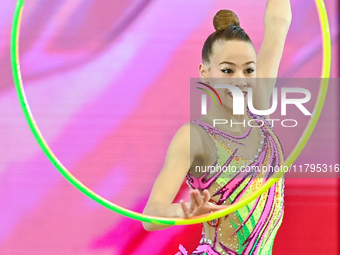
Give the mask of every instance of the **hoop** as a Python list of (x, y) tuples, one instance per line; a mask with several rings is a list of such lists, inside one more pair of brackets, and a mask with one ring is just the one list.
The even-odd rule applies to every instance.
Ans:
[[(274, 174), (272, 178), (267, 181), (259, 188), (251, 194), (225, 209), (189, 219), (171, 218), (149, 216), (126, 209), (109, 201), (95, 193), (84, 185), (67, 170), (53, 153), (46, 142), (37, 125), (30, 109), (25, 93), (21, 77), (19, 54), (19, 43), (20, 25), (24, 3), (24, 0), (18, 0), (16, 6), (13, 21), (11, 37), (11, 58), (14, 81), (19, 100), (26, 119), (35, 138), (45, 154), (52, 163), (63, 176), (73, 185), (79, 190), (92, 199), (107, 208), (127, 217), (140, 221), (159, 224), (174, 225), (185, 225), (201, 223), (209, 221), (222, 217), (235, 211), (249, 203), (258, 197), (267, 190), (277, 181), (283, 176), (284, 172), (278, 172)], [(283, 165), (284, 166), (291, 165), (297, 158), (305, 146), (311, 135), (315, 127), (321, 113), (327, 92), (330, 74), (331, 60), (331, 42), (329, 25), (326, 7), (323, 0), (315, 0), (316, 6), (318, 12), (322, 34), (323, 46), (323, 57), (322, 78), (316, 103), (311, 117), (299, 141)]]

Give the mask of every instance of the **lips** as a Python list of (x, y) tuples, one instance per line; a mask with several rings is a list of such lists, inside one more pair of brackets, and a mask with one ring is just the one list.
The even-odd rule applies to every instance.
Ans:
[[(242, 91), (244, 95), (244, 97), (245, 99), (247, 95), (247, 91)], [(231, 98), (233, 98), (232, 94), (233, 93), (229, 92), (228, 93)]]

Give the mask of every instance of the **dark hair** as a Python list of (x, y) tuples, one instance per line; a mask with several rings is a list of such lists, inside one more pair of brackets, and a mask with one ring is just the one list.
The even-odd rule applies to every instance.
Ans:
[(213, 20), (213, 24), (216, 31), (209, 36), (205, 42), (202, 51), (202, 58), (203, 62), (208, 63), (210, 62), (210, 57), (212, 53), (212, 47), (215, 42), (219, 40), (224, 40), (228, 41), (231, 40), (237, 40), (251, 43), (252, 44), (251, 40), (247, 34), (240, 26), (240, 22), (236, 14), (229, 10), (221, 10), (217, 12)]

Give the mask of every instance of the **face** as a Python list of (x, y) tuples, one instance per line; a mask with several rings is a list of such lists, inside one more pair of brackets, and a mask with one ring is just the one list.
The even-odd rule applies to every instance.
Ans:
[[(245, 98), (245, 105), (247, 102), (247, 92), (249, 87), (252, 87), (253, 94), (256, 87), (256, 53), (254, 48), (251, 43), (233, 40), (234, 41), (216, 41), (213, 46), (209, 64), (201, 63), (199, 69), (201, 78), (204, 82), (210, 84), (213, 88), (216, 83), (221, 84), (230, 84), (238, 87), (243, 91)], [(223, 104), (227, 107), (232, 109), (233, 105), (233, 99), (230, 90), (226, 89), (216, 89), (216, 90), (220, 97)]]

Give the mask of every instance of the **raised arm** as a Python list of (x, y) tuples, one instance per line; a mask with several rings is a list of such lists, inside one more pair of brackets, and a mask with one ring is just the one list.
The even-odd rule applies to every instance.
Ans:
[(254, 94), (254, 107), (260, 110), (269, 108), (270, 99), (275, 83), (278, 74), (278, 70), (283, 53), (285, 42), (291, 22), (292, 16), (290, 2), (290, 0), (267, 0), (267, 2), (264, 20), (264, 38), (259, 52), (257, 58), (257, 78), (273, 78), (271, 79), (263, 79), (262, 82), (258, 82), (258, 85)]

